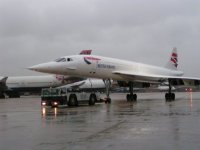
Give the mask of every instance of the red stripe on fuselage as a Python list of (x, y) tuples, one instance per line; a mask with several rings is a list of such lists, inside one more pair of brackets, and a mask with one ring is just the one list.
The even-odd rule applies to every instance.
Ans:
[(85, 59), (99, 61), (97, 60), (101, 60), (101, 59), (93, 57), (84, 57)]

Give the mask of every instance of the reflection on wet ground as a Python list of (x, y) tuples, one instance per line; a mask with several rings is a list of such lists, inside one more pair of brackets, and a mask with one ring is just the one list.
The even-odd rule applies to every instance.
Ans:
[(40, 108), (40, 98), (34, 98), (26, 97), (18, 99), (12, 99), (0, 100), (0, 149), (5, 150), (17, 149), (49, 150), (82, 149), (80, 150), (89, 149), (113, 149), (122, 150), (134, 149), (138, 150), (149, 149), (147, 150), (164, 149), (168, 150), (171, 149), (200, 149), (200, 93), (176, 93), (177, 100), (173, 102), (165, 102), (163, 93), (142, 93), (138, 95), (138, 102), (126, 102), (124, 94), (112, 94), (112, 104), (107, 104), (101, 103), (91, 107), (92, 106), (83, 105), (76, 108)]

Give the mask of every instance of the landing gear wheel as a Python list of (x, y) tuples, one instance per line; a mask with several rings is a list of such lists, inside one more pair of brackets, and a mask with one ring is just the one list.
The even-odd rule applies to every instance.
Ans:
[(130, 95), (131, 101), (137, 101), (137, 95), (136, 94), (132, 94)]
[(175, 93), (172, 93), (172, 99), (175, 100)]
[(111, 98), (106, 98), (105, 103), (111, 103)]
[(137, 101), (137, 94), (134, 94), (133, 97), (134, 99), (132, 100)]
[(166, 93), (165, 96), (165, 100), (168, 101), (169, 99), (169, 93)]
[(127, 97), (127, 101), (130, 101), (130, 94), (127, 94), (126, 99)]
[(137, 101), (137, 94), (127, 94), (127, 101)]
[(166, 93), (165, 96), (166, 101), (174, 101), (175, 99), (175, 93)]
[(105, 103), (111, 103), (111, 98), (109, 97), (111, 84), (111, 80), (109, 79), (105, 79), (107, 80), (103, 80), (105, 84), (106, 88), (106, 96)]

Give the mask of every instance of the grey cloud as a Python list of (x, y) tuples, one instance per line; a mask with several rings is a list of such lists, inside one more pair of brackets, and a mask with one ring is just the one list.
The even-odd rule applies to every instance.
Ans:
[(82, 49), (94, 49), (93, 53), (101, 55), (114, 57), (158, 65), (164, 65), (168, 58), (172, 48), (177, 45), (181, 57), (179, 63), (181, 69), (189, 75), (194, 75), (200, 76), (200, 72), (190, 66), (198, 64), (199, 35), (200, 17), (200, 2), (195, 0), (169, 0), (167, 1), (153, 0), (64, 0), (60, 1), (50, 0), (0, 0), (0, 49), (1, 53), (0, 66), (2, 75), (31, 75), (36, 73), (23, 69), (29, 66), (50, 60), (63, 55), (76, 54)]

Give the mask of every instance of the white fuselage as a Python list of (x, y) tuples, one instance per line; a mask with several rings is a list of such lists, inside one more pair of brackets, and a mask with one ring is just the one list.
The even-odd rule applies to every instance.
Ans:
[[(166, 69), (168, 68), (154, 66), (145, 64), (139, 63), (123, 60), (118, 59), (99, 56), (91, 55), (90, 56), (86, 55), (75, 55), (71, 56), (68, 56), (62, 57), (69, 61), (58, 62), (54, 61), (47, 63), (40, 64), (29, 68), (32, 70), (43, 72), (57, 74), (70, 75), (82, 77), (88, 77), (105, 79), (109, 79), (126, 81), (130, 81), (158, 82), (153, 78), (149, 77), (150, 75), (167, 76), (182, 76), (183, 74), (182, 72), (174, 70)], [(126, 78), (118, 74), (115, 74), (115, 71), (128, 72), (130, 72), (136, 74), (140, 74), (144, 75), (139, 77), (141, 78), (131, 78), (129, 79), (126, 75)]]
[(53, 87), (62, 85), (62, 81), (58, 80), (55, 76), (51, 75), (47, 75), (49, 76), (24, 76), (8, 77), (7, 81), (6, 82), (7, 87), (10, 88), (26, 88), (43, 87)]
[(82, 80), (84, 79), (79, 78), (75, 78), (70, 76), (56, 75), (45, 75), (41, 76), (22, 76), (8, 77), (5, 83), (6, 87), (2, 87), (3, 89), (8, 95), (14, 93), (24, 93), (28, 92), (33, 93), (40, 93), (42, 88), (56, 87), (75, 82)]

